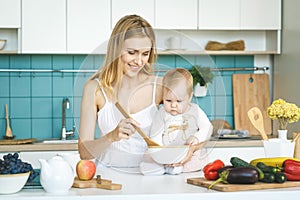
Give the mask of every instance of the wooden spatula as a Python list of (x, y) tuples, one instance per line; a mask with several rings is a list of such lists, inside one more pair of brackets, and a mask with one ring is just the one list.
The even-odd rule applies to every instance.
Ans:
[(6, 133), (4, 137), (4, 139), (13, 139), (14, 137), (14, 136), (11, 129), (9, 119), (8, 109), (8, 105), (7, 104), (5, 105), (6, 111)]
[[(150, 146), (160, 146), (159, 144), (151, 140), (139, 127), (135, 127), (137, 131), (143, 138), (149, 147)], [(118, 109), (122, 114), (125, 118), (130, 118), (130, 116), (124, 108), (117, 102), (115, 104)]]
[(258, 107), (251, 107), (253, 108), (249, 109), (247, 113), (250, 120), (252, 124), (260, 133), (263, 139), (264, 140), (268, 140), (268, 137), (266, 133), (264, 128), (263, 117), (261, 111)]

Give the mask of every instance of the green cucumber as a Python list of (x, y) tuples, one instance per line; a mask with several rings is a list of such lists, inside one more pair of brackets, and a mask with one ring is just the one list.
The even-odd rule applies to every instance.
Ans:
[(276, 173), (275, 174), (275, 182), (280, 183), (284, 183), (286, 180), (286, 175), (284, 173), (278, 172)]
[(264, 178), (261, 180), (259, 181), (267, 183), (271, 183), (275, 182), (275, 174), (268, 172), (264, 172)]
[(265, 173), (270, 173), (277, 174), (275, 173), (280, 172), (280, 169), (275, 167), (265, 165), (263, 162), (259, 162), (256, 164), (256, 168), (257, 167), (263, 171)]
[(254, 166), (247, 162), (237, 157), (231, 157), (230, 162), (233, 166), (234, 167), (239, 167), (243, 166), (248, 167), (252, 167), (256, 169), (259, 174), (259, 180), (262, 180), (264, 178), (264, 174), (262, 170), (255, 166)]

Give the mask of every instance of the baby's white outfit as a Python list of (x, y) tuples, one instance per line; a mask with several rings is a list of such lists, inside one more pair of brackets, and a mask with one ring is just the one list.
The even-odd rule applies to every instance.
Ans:
[[(136, 132), (127, 140), (122, 140), (112, 143), (102, 155), (98, 159), (99, 164), (110, 167), (139, 167), (142, 160), (144, 154), (147, 149), (147, 145), (142, 137)], [(100, 85), (100, 87), (102, 92), (104, 96), (106, 102), (102, 109), (98, 111), (98, 125), (100, 129), (102, 136), (110, 132), (116, 128), (121, 119), (124, 119), (123, 115), (120, 112), (116, 107), (113, 102), (109, 101), (105, 92)], [(137, 121), (141, 126), (140, 128), (147, 134), (149, 134), (150, 127), (153, 119), (158, 110), (155, 102), (156, 86), (156, 77), (153, 83), (153, 87), (152, 104), (146, 108), (136, 113), (130, 115), (133, 119)], [(99, 79), (96, 79), (98, 82), (99, 84)]]
[[(150, 134), (151, 139), (160, 144), (165, 146), (172, 145), (184, 145), (192, 141), (196, 138), (198, 142), (202, 142), (207, 140), (211, 137), (213, 129), (212, 125), (210, 121), (205, 113), (198, 105), (194, 103), (190, 103), (190, 107), (185, 113), (178, 115), (174, 116), (166, 112), (163, 107), (160, 108), (157, 114), (154, 119), (151, 127)], [(141, 173), (145, 175), (160, 175), (165, 173), (170, 174), (178, 174), (182, 172), (190, 172), (199, 170), (209, 162), (207, 157), (206, 150), (203, 148), (194, 152), (191, 160), (179, 167), (168, 167), (154, 162), (151, 158), (147, 157), (143, 161), (140, 166)], [(182, 131), (185, 127), (187, 131)]]

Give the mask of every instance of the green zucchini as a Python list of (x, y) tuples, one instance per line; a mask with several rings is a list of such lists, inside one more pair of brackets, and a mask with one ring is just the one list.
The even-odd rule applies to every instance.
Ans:
[(286, 180), (286, 175), (284, 173), (278, 172), (275, 174), (275, 182), (280, 183), (284, 183)]
[(264, 178), (264, 174), (262, 170), (255, 166), (254, 166), (247, 162), (237, 157), (231, 157), (230, 162), (233, 166), (234, 167), (243, 167), (241, 166), (248, 167), (252, 167), (256, 169), (259, 174), (259, 180), (262, 180)]
[(267, 183), (271, 183), (275, 182), (275, 174), (268, 172), (264, 172), (264, 178), (261, 180), (259, 181)]
[(270, 173), (277, 174), (275, 173), (280, 172), (280, 169), (272, 166), (268, 166), (266, 165), (262, 162), (258, 162), (256, 165), (256, 167), (257, 167), (263, 171), (265, 173)]

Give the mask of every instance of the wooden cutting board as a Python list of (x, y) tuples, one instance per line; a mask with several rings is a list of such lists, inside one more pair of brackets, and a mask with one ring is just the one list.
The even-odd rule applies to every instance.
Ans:
[(101, 179), (101, 184), (97, 183), (97, 179), (95, 178), (91, 180), (83, 181), (78, 179), (78, 177), (75, 177), (72, 188), (73, 187), (78, 188), (98, 188), (110, 190), (120, 190), (122, 189), (122, 185), (121, 184), (117, 184), (113, 183), (112, 182), (111, 180), (103, 179)]
[(269, 74), (233, 74), (232, 77), (233, 93), (234, 115), (234, 128), (237, 130), (248, 130), (251, 137), (252, 136), (261, 135), (252, 124), (248, 117), (247, 113), (249, 109), (255, 106), (261, 110), (263, 117), (265, 131), (269, 136), (272, 132), (271, 125), (271, 119), (267, 116), (266, 112), (267, 108), (270, 104), (270, 89)]
[[(300, 181), (287, 181), (283, 183), (268, 183), (258, 182), (254, 184), (229, 184), (219, 183), (215, 185), (210, 189), (212, 189), (224, 192), (228, 192), (243, 191), (251, 190), (270, 189), (281, 188), (296, 187), (300, 187)], [(208, 188), (209, 186), (213, 181), (206, 180), (205, 178), (200, 177), (198, 178), (189, 178), (187, 179), (187, 183), (198, 186), (202, 186), (203, 187)]]
[(24, 144), (28, 144), (33, 143), (37, 140), (33, 138), (29, 138), (31, 139), (8, 139), (0, 140), (0, 145), (11, 145)]

